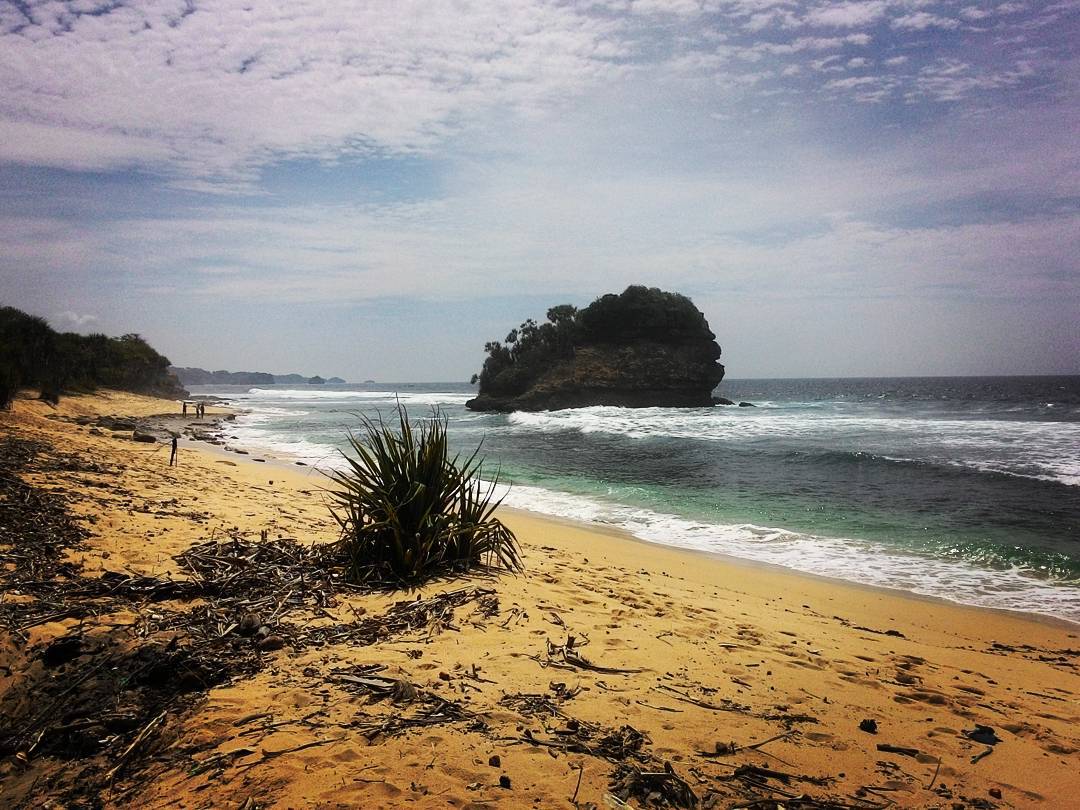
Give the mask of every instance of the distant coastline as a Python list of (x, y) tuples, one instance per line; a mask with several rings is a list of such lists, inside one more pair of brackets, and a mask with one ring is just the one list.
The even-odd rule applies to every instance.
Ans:
[(263, 385), (286, 384), (346, 384), (345, 380), (339, 377), (324, 378), (318, 375), (307, 377), (298, 373), (278, 374), (263, 372), (214, 370), (210, 371), (196, 367), (182, 367), (170, 366), (169, 371), (176, 375), (184, 385)]

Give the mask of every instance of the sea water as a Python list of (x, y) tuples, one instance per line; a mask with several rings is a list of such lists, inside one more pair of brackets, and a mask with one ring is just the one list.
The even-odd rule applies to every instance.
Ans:
[(450, 441), (465, 453), (482, 443), (485, 477), (510, 485), (506, 504), (555, 516), (610, 525), (655, 543), (690, 548), (974, 605), (1037, 613), (1080, 622), (1080, 377), (726, 380), (716, 394), (758, 406), (691, 409), (593, 407), (552, 412), (499, 414), (470, 412), (463, 405), (475, 392), (468, 384), (389, 384), (194, 388), (193, 393), (224, 395), (245, 411), (228, 430), (233, 445), (286, 454), (322, 468), (339, 467), (348, 432), (361, 429), (361, 416), (392, 419), (399, 404), (414, 418), (429, 418), (435, 408), (448, 419)]

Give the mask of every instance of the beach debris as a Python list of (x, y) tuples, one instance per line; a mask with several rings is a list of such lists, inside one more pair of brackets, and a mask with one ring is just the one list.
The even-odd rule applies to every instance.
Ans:
[(799, 732), (788, 731), (783, 733), (775, 735), (759, 742), (741, 746), (734, 742), (716, 742), (713, 752), (700, 751), (696, 752), (701, 756), (706, 757), (732, 756), (741, 750), (758, 750), (770, 743), (795, 736)]
[[(380, 676), (372, 673), (384, 668), (380, 665), (364, 665), (350, 670), (337, 670), (330, 674), (330, 680), (350, 692), (369, 695), (369, 706), (387, 699), (396, 709), (382, 718), (371, 717), (356, 724), (360, 731), (370, 741), (380, 737), (392, 736), (414, 728), (475, 719), (474, 714), (458, 704), (406, 680)], [(405, 712), (403, 707), (410, 707), (411, 711)]]
[(863, 719), (858, 726), (861, 731), (872, 734), (876, 734), (878, 730), (878, 726), (876, 720), (872, 719)]
[(894, 629), (881, 630), (872, 628), (865, 626), (853, 624), (850, 620), (840, 616), (836, 615), (831, 617), (846, 627), (857, 630), (874, 634), (905, 639), (906, 637), (901, 631)]
[(917, 758), (920, 754), (919, 749), (907, 747), (899, 746), (886, 743), (880, 743), (876, 746), (878, 751), (897, 754), (913, 758)]
[(617, 763), (632, 757), (637, 757), (651, 741), (646, 734), (627, 724), (617, 729), (604, 727), (598, 724), (571, 717), (563, 711), (555, 700), (547, 695), (517, 693), (504, 695), (499, 702), (501, 706), (514, 709), (523, 715), (540, 720), (544, 727), (545, 737), (527, 728), (523, 731), (521, 739), (529, 744), (567, 752), (582, 753)]
[(285, 642), (282, 637), (275, 635), (269, 635), (257, 642), (256, 646), (260, 651), (267, 652), (279, 650), (285, 646)]
[(594, 663), (586, 658), (578, 652), (578, 647), (588, 645), (588, 638), (583, 636), (583, 644), (578, 644), (578, 638), (569, 632), (565, 644), (557, 645), (547, 639), (546, 657), (532, 656), (544, 667), (550, 666), (566, 669), (581, 669), (606, 674), (633, 674), (643, 672), (642, 668), (624, 668), (610, 667)]
[(985, 750), (971, 757), (971, 764), (976, 764), (982, 759), (988, 756), (993, 753), (994, 749), (993, 747), (987, 747)]
[(626, 805), (631, 799), (635, 799), (649, 807), (697, 808), (699, 799), (687, 782), (676, 773), (670, 762), (665, 762), (661, 769), (645, 769), (629, 763), (620, 765), (612, 775), (609, 787), (610, 793)]
[[(133, 624), (83, 626), (7, 662), (10, 678), (0, 698), (0, 753), (12, 755), (13, 772), (5, 771), (5, 801), (16, 805), (43, 790), (66, 806), (98, 806), (100, 793), (114, 780), (125, 780), (113, 798), (134, 795), (152, 763), (186, 755), (164, 747), (174, 721), (213, 686), (260, 671), (267, 659), (259, 650), (342, 642), (362, 646), (405, 636), (429, 640), (439, 633), (455, 629), (454, 610), (474, 602), (473, 624), (499, 613), (493, 589), (472, 587), (398, 602), (378, 617), (354, 609), (354, 621), (340, 622), (326, 608), (361, 590), (344, 582), (340, 560), (290, 538), (254, 542), (237, 533), (196, 544), (175, 558), (189, 579), (111, 572), (86, 577), (68, 553), (84, 544), (87, 533), (68, 512), (69, 495), (25, 482), (19, 473), (39, 473), (54, 469), (91, 475), (116, 472), (92, 460), (60, 453), (46, 444), (0, 434), (0, 589), (21, 598), (0, 600), (0, 626), (17, 645), (26, 645), (30, 628), (50, 622), (123, 612), (139, 616)], [(357, 724), (369, 739), (424, 725), (462, 720), (479, 732), (485, 725), (459, 705), (399, 680), (387, 695), (395, 706), (394, 716)], [(231, 764), (231, 757), (197, 763), (206, 770)], [(255, 765), (298, 748), (265, 752)], [(255, 734), (295, 721), (253, 726)], [(331, 623), (312, 622), (313, 613)]]
[(249, 612), (242, 617), (236, 628), (236, 633), (242, 637), (252, 636), (261, 629), (262, 625), (261, 619), (258, 613), (253, 613)]
[(576, 784), (573, 794), (570, 798), (569, 802), (577, 807), (577, 797), (580, 790), (584, 769), (584, 763), (580, 763), (576, 769), (578, 773)]
[(995, 731), (992, 727), (984, 725), (976, 724), (973, 730), (964, 730), (962, 733), (965, 738), (987, 745), (992, 746), (1002, 741), (997, 735)]
[(665, 684), (661, 684), (653, 688), (658, 691), (673, 695), (675, 698), (699, 707), (715, 711), (731, 712), (749, 714), (751, 710), (749, 706), (735, 702), (725, 698), (720, 699), (719, 704), (692, 697), (689, 693), (678, 690)]

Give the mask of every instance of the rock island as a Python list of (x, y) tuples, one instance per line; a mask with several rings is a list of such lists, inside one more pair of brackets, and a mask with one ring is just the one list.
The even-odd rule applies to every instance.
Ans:
[(549, 308), (545, 324), (530, 319), (511, 331), (502, 342), (488, 342), (483, 370), (472, 380), (479, 383), (478, 395), (465, 404), (476, 411), (552, 410), (600, 405), (628, 407), (705, 407), (713, 404), (712, 391), (724, 377), (724, 367), (717, 361), (722, 353), (703, 313), (685, 295), (634, 285), (619, 294), (604, 295), (582, 310), (567, 304)]

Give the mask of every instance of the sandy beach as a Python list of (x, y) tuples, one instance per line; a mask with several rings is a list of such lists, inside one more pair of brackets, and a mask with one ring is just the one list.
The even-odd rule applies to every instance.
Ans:
[[(1017, 614), (969, 608), (651, 545), (611, 531), (503, 510), (523, 546), (524, 574), (434, 582), (417, 592), (363, 593), (309, 569), (305, 550), (337, 539), (321, 474), (310, 468), (183, 439), (174, 468), (166, 444), (131, 441), (131, 431), (102, 429), (96, 417), (179, 415), (178, 403), (115, 393), (64, 399), (58, 408), (22, 398), (0, 420), (6, 468), (22, 458), (8, 483), (0, 551), (5, 571), (0, 611), (0, 708), (7, 747), (0, 775), (0, 804), (12, 807), (142, 806), (150, 808), (637, 807), (1074, 807), (1080, 782), (1080, 627)], [(58, 540), (54, 557), (28, 560), (14, 526), (42, 496), (41, 521)], [(242, 627), (249, 612), (270, 630), (261, 640)], [(79, 704), (79, 694), (95, 688), (102, 698)], [(25, 504), (15, 509), (11, 494), (25, 492)]]

